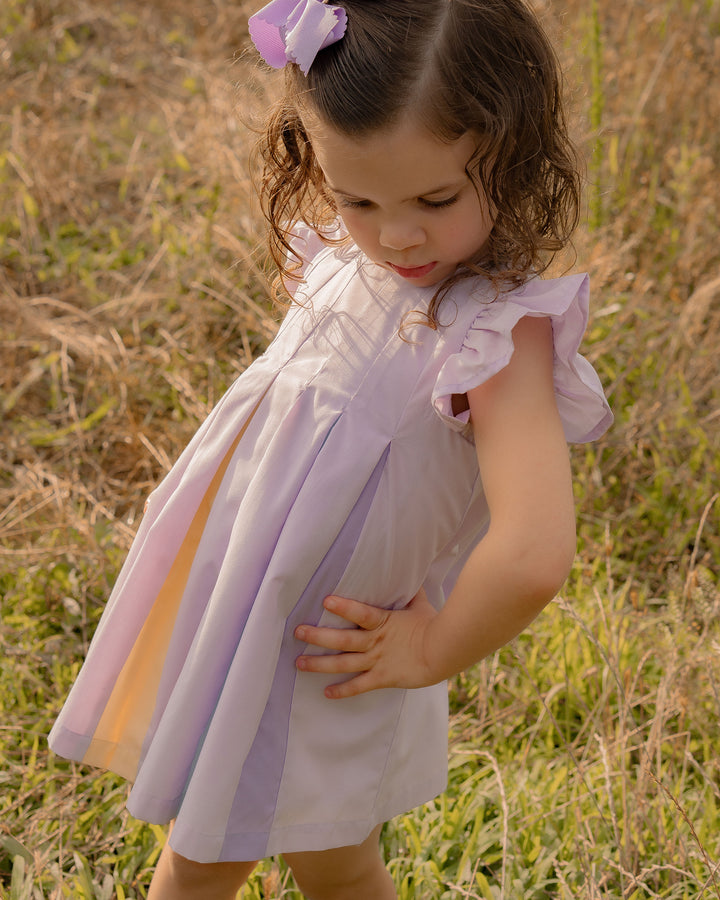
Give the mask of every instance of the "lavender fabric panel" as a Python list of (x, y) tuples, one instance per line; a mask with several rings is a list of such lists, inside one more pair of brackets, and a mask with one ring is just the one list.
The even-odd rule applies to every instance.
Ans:
[(354, 550), (389, 451), (387, 447), (334, 542), (286, 621), (281, 647), (272, 687), (253, 745), (245, 761), (227, 824), (226, 844), (233, 848), (228, 856), (223, 851), (218, 858), (241, 858), (236, 855), (242, 851), (250, 859), (267, 854), (267, 841), (274, 817), (279, 787), (285, 760), (290, 709), (297, 672), (294, 661), (305, 648), (294, 637), (294, 630), (301, 623), (317, 624), (323, 612), (322, 600), (334, 591)]

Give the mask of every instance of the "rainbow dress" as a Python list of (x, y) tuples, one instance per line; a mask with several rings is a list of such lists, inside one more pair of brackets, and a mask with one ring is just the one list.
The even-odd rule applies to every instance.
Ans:
[(525, 315), (550, 317), (554, 334), (556, 396), (568, 441), (590, 441), (604, 432), (612, 418), (595, 371), (577, 351), (587, 322), (588, 280), (582, 275), (532, 282), (498, 299), (480, 278), (459, 282), (444, 301), (437, 331), (417, 322), (412, 311), (426, 309), (434, 289), (414, 287), (371, 263), (354, 245), (328, 246), (310, 231), (298, 231), (295, 242), (306, 262), (293, 304), (269, 348), (232, 385), (151, 497), (142, 523), (92, 641), (86, 661), (50, 735), (50, 746), (60, 755), (120, 773), (133, 783), (127, 807), (139, 819), (161, 824), (176, 819), (170, 843), (178, 853), (201, 862), (259, 859), (280, 852), (323, 849), (362, 842), (375, 825), (434, 797), (445, 788), (447, 768), (447, 685), (412, 690), (386, 689), (340, 701), (326, 699), (322, 689), (339, 677), (297, 671), (294, 660), (307, 648), (293, 637), (298, 623), (346, 624), (322, 608), (323, 597), (333, 593), (392, 608), (403, 607), (423, 585), (432, 604), (441, 606), (458, 570), (487, 527), (488, 512), (466, 415), (453, 416), (451, 397), (483, 382), (505, 366), (513, 353), (511, 329)]

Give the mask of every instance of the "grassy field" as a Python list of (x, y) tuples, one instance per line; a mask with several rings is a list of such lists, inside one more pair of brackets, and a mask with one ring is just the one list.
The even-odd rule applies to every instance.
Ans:
[[(562, 595), (523, 637), (452, 684), (450, 787), (445, 797), (387, 825), (383, 843), (401, 898), (689, 900), (720, 897), (720, 477), (720, 128), (720, 0), (547, 0), (543, 6), (566, 66), (577, 135), (588, 161), (587, 220), (577, 236), (575, 267), (591, 272), (595, 299), (584, 351), (598, 368), (617, 416), (616, 425), (601, 442), (574, 450), (580, 538), (576, 564)], [(124, 810), (125, 785), (49, 755), (45, 736), (76, 672), (149, 493), (227, 385), (274, 333), (247, 163), (254, 118), (267, 105), (266, 82), (245, 57), (247, 5), (229, 0), (2, 0), (0, 12), (0, 896), (11, 898), (142, 898), (165, 834), (132, 820)], [(299, 896), (283, 866), (268, 860), (243, 892), (244, 900)]]

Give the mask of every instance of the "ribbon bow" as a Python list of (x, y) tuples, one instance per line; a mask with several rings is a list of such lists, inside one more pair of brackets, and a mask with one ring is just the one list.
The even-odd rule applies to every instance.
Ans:
[(345, 33), (347, 22), (346, 12), (343, 8), (326, 4), (319, 0), (273, 0), (250, 18), (248, 24), (250, 37), (265, 62), (273, 68), (282, 68), (289, 62), (296, 63), (305, 76), (319, 51), (341, 39)]

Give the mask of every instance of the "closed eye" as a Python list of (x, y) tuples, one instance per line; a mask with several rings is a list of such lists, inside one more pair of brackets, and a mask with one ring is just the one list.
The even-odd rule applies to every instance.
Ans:
[(348, 197), (341, 196), (340, 199), (336, 198), (338, 205), (344, 208), (367, 208), (371, 205), (369, 200), (355, 200)]
[(419, 199), (420, 204), (431, 209), (439, 209), (451, 206), (457, 202), (459, 198), (459, 193), (449, 198), (442, 200), (435, 201), (422, 198)]
[[(342, 195), (336, 197), (337, 205), (343, 208), (354, 209), (368, 209), (373, 205), (371, 201), (362, 199), (354, 199), (350, 197)], [(422, 206), (428, 209), (440, 209), (449, 207), (456, 203), (459, 198), (459, 193), (451, 197), (441, 200), (431, 200), (424, 198), (418, 198), (418, 203)]]

